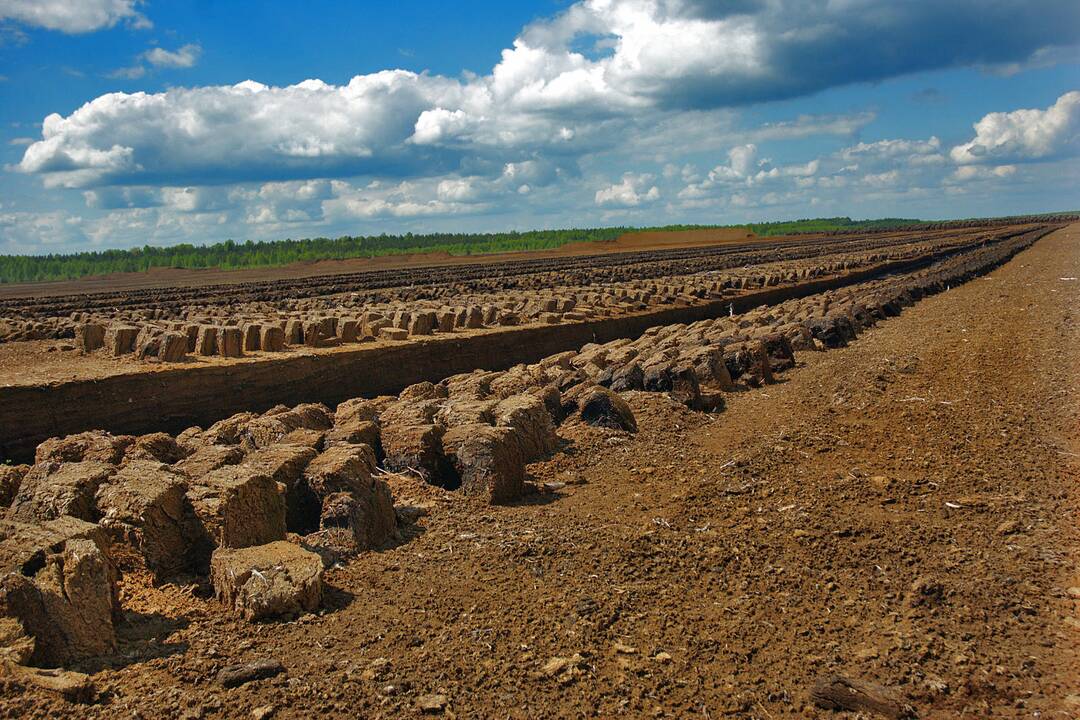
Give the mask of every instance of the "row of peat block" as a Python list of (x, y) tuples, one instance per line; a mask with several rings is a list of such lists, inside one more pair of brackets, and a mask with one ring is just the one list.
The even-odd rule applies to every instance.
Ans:
[[(51, 298), (28, 298), (0, 301), (0, 342), (73, 338), (77, 324), (91, 323), (141, 326), (164, 323), (235, 325), (297, 314), (357, 315), (368, 310), (388, 315), (401, 309), (420, 311), (458, 304), (499, 304), (512, 299), (511, 309), (523, 315), (522, 321), (537, 320), (521, 297), (542, 297), (550, 289), (582, 290), (586, 288), (599, 291), (596, 310), (619, 303), (613, 292), (618, 287), (651, 278), (657, 280), (655, 292), (682, 293), (682, 278), (707, 270), (720, 270), (733, 275), (730, 287), (755, 287), (775, 271), (763, 267), (783, 260), (782, 273), (833, 272), (843, 270), (850, 259), (876, 253), (889, 260), (909, 246), (923, 242), (962, 242), (966, 234), (948, 238), (869, 238), (829, 242), (809, 241), (795, 244), (706, 248), (611, 255), (600, 258), (570, 258), (521, 262), (536, 270), (524, 274), (508, 271), (505, 263), (476, 266), (481, 272), (443, 266), (416, 272), (394, 271), (394, 285), (368, 289), (360, 274), (300, 280), (300, 286), (312, 282), (326, 290), (311, 296), (309, 287), (289, 297), (290, 282), (277, 283), (269, 298), (244, 286), (211, 286), (198, 294), (180, 293), (188, 302), (178, 301), (171, 289), (107, 293)], [(401, 282), (415, 274), (417, 282)]]
[(459, 330), (579, 321), (666, 306), (682, 306), (721, 299), (739, 292), (800, 282), (838, 272), (846, 272), (885, 261), (905, 259), (940, 248), (929, 244), (911, 244), (888, 251), (853, 253), (729, 270), (722, 273), (658, 279), (591, 288), (570, 287), (554, 288), (551, 293), (525, 300), (507, 293), (465, 298), (468, 304), (448, 306), (425, 300), (408, 305), (400, 303), (359, 305), (346, 299), (306, 299), (283, 304), (289, 314), (264, 308), (260, 312), (230, 312), (221, 318), (205, 314), (208, 308), (191, 309), (188, 320), (153, 320), (137, 324), (84, 321), (81, 312), (74, 328), (75, 347), (85, 354), (101, 350), (113, 357), (134, 355), (137, 359), (179, 363), (189, 355), (239, 357), (250, 352), (281, 352), (292, 346), (322, 347), (374, 340), (405, 340), (409, 337), (451, 333)]

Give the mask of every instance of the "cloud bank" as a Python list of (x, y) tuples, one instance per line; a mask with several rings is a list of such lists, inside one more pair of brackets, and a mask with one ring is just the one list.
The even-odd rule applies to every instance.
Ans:
[(113, 27), (123, 21), (136, 28), (150, 28), (152, 23), (136, 8), (143, 3), (138, 0), (0, 0), (0, 20), (10, 20), (30, 26), (72, 34), (88, 33)]
[[(713, 110), (804, 95), (835, 86), (960, 65), (1022, 62), (1047, 48), (1080, 42), (1080, 4), (1067, 0), (932, 1), (863, 0), (791, 2), (768, 0), (719, 3), (685, 0), (584, 0), (554, 18), (527, 26), (488, 75), (462, 79), (392, 70), (354, 77), (346, 86), (311, 80), (281, 88), (253, 82), (142, 94), (115, 93), (96, 98), (68, 116), (52, 115), (44, 120), (42, 140), (29, 147), (17, 168), (58, 186), (294, 179), (362, 175), (399, 177), (432, 176), (486, 165), (491, 169), (541, 153), (548, 156), (578, 155), (604, 146), (633, 117), (656, 121), (693, 109)], [(84, 29), (135, 12), (132, 2), (95, 0), (101, 18), (65, 18), (42, 11), (41, 20)], [(172, 52), (158, 48), (146, 53), (147, 62), (164, 67), (188, 67), (198, 60), (199, 46), (189, 45)], [(26, 15), (35, 3), (6, 1)]]

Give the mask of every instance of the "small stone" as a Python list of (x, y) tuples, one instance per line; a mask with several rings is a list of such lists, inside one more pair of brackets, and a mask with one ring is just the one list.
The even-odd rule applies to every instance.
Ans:
[(251, 714), (253, 720), (267, 720), (273, 716), (276, 710), (275, 705), (266, 705), (254, 709)]
[(1015, 533), (1019, 531), (1020, 527), (1018, 522), (1014, 520), (1007, 520), (1000, 523), (996, 528), (995, 533), (1002, 535), (1007, 535)]
[(875, 648), (869, 647), (867, 648), (860, 648), (855, 651), (854, 656), (857, 660), (864, 661), (879, 658), (879, 651)]
[(665, 664), (672, 662), (672, 656), (668, 653), (662, 651), (653, 656), (653, 660)]
[(886, 492), (892, 487), (892, 480), (886, 476), (879, 475), (873, 476), (869, 479), (870, 484), (877, 492), (882, 493)]
[(45, 669), (26, 667), (10, 662), (5, 662), (5, 672), (10, 675), (18, 682), (38, 688), (47, 692), (56, 694), (72, 702), (87, 703), (92, 701), (96, 693), (95, 687), (89, 675), (78, 672), (59, 669)]
[(573, 682), (582, 675), (586, 667), (585, 658), (576, 652), (572, 657), (552, 657), (541, 667), (540, 674), (545, 677), (555, 678), (560, 684), (565, 685)]
[(628, 655), (635, 654), (638, 652), (637, 648), (627, 645), (617, 641), (614, 645), (615, 652), (618, 654), (624, 654)]
[(364, 680), (370, 681), (377, 679), (383, 675), (390, 665), (390, 660), (380, 657), (372, 661), (369, 666), (359, 676)]
[(410, 525), (414, 524), (429, 514), (428, 508), (421, 506), (396, 506), (395, 509), (396, 518), (399, 525)]
[(441, 694), (430, 694), (421, 696), (417, 699), (417, 704), (420, 710), (425, 713), (437, 714), (443, 712), (448, 704), (448, 700), (446, 696)]
[(554, 676), (560, 673), (570, 665), (570, 659), (563, 657), (553, 657), (544, 664), (541, 669), (541, 673), (547, 676)]

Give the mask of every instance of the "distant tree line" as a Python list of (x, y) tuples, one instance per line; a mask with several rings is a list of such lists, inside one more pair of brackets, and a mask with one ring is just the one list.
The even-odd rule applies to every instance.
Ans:
[(146, 246), (137, 248), (35, 256), (0, 256), (0, 282), (6, 283), (79, 278), (89, 275), (145, 271), (152, 268), (212, 268), (231, 269), (287, 265), (296, 262), (430, 252), (444, 252), (457, 255), (554, 248), (570, 242), (611, 240), (626, 232), (628, 228), (601, 228), (480, 234), (474, 233), (445, 233), (363, 236), (324, 237), (238, 243), (232, 240), (210, 245), (181, 244), (165, 247)]
[(762, 237), (801, 233), (814, 233), (853, 229), (860, 230), (880, 230), (912, 227), (926, 224), (926, 221), (914, 219), (892, 218), (887, 218), (868, 220), (853, 220), (848, 217), (833, 217), (750, 224), (746, 227), (757, 235)]

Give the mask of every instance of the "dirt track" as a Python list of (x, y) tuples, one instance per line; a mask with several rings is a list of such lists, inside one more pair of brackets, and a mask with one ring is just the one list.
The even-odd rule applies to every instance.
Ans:
[[(147, 613), (128, 628), (133, 664), (96, 678), (108, 701), (87, 710), (28, 693), (5, 693), (0, 710), (13, 717), (35, 709), (38, 715), (235, 717), (272, 704), (278, 716), (396, 717), (416, 715), (419, 696), (440, 693), (457, 717), (830, 717), (807, 704), (807, 691), (817, 677), (830, 671), (896, 688), (926, 717), (1075, 717), (1079, 712), (1080, 622), (1066, 588), (1080, 586), (1077, 574), (1080, 356), (1079, 282), (1080, 249), (1080, 225), (1044, 239), (989, 276), (919, 303), (842, 350), (798, 356), (803, 363), (780, 384), (730, 397), (728, 411), (715, 417), (693, 413), (653, 393), (630, 397), (642, 429), (633, 437), (590, 428), (563, 429), (568, 451), (532, 468), (538, 481), (571, 484), (514, 507), (488, 507), (425, 487), (395, 486), (396, 501), (430, 504), (425, 532), (397, 549), (366, 555), (327, 575), (334, 588), (329, 614), (292, 624), (249, 626), (175, 589), (126, 588), (130, 604)], [(288, 671), (277, 678), (225, 691), (212, 682), (218, 667), (264, 657), (279, 658)]]

